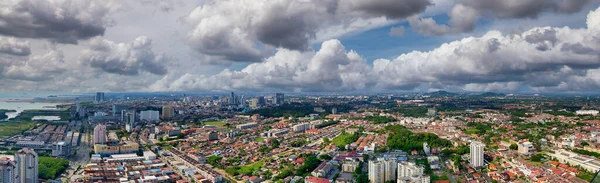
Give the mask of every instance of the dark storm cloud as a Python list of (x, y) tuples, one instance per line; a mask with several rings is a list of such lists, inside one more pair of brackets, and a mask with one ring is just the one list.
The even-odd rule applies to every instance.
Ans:
[[(187, 41), (190, 46), (200, 53), (228, 61), (257, 62), (268, 56), (272, 55), (275, 49), (280, 48), (303, 51), (308, 50), (320, 31), (324, 31), (335, 34), (336, 36), (343, 35), (346, 29), (352, 29), (357, 26), (369, 27), (372, 20), (377, 18), (379, 22), (397, 20), (423, 12), (426, 8), (433, 4), (428, 0), (289, 0), (274, 1), (266, 0), (249, 1), (245, 0), (216, 0), (207, 2), (203, 5), (198, 7), (184, 19), (194, 27), (187, 35)], [(337, 30), (328, 30), (332, 27), (338, 27)]]
[[(457, 0), (456, 4), (448, 14), (450, 17), (449, 25), (439, 25), (434, 21), (429, 21), (428, 24), (424, 24), (419, 21), (411, 21), (411, 27), (414, 26), (416, 31), (424, 35), (431, 36), (438, 36), (453, 33), (459, 33), (472, 31), (475, 29), (476, 21), (482, 17), (486, 17), (494, 19), (507, 19), (536, 18), (541, 14), (545, 12), (564, 13), (575, 13), (581, 11), (583, 7), (591, 3), (594, 0)], [(542, 50), (548, 46), (541, 45), (538, 47)], [(440, 27), (449, 27), (441, 31)], [(433, 30), (437, 34), (430, 34)], [(426, 30), (431, 28), (431, 32)]]
[(433, 4), (428, 0), (371, 0), (367, 1), (363, 0), (346, 0), (347, 2), (352, 4), (355, 11), (363, 12), (368, 15), (375, 16), (384, 16), (392, 19), (405, 18), (416, 14), (424, 11), (428, 6)]
[(0, 34), (10, 36), (25, 38), (41, 38), (63, 43), (67, 43), (76, 44), (78, 40), (85, 39), (104, 34), (105, 30), (103, 19), (110, 9), (98, 1), (84, 1), (80, 0), (60, 1), (49, 1), (21, 0), (14, 4), (0, 3), (5, 6), (6, 10), (0, 12)]

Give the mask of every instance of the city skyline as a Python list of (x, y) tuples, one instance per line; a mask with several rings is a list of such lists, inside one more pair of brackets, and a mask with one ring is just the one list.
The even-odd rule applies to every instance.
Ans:
[(600, 45), (593, 41), (600, 31), (599, 2), (595, 0), (537, 0), (533, 1), (463, 0), (377, 0), (373, 1), (343, 0), (314, 1), (310, 0), (256, 1), (239, 0), (194, 2), (179, 0), (100, 1), (96, 0), (45, 1), (15, 0), (0, 3), (7, 9), (0, 13), (0, 83), (12, 87), (1, 88), (0, 92), (37, 92), (41, 91), (73, 93), (110, 92), (237, 91), (252, 92), (426, 92), (441, 90), (460, 92), (551, 93), (578, 93), (595, 92), (600, 88), (598, 55)]

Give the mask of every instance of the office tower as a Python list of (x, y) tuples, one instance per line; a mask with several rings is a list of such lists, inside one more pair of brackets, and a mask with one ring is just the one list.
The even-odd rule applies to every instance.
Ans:
[(105, 144), (106, 142), (107, 137), (106, 136), (106, 126), (101, 124), (97, 125), (96, 126), (94, 129), (93, 143), (96, 144)]
[(249, 107), (252, 109), (257, 109), (259, 106), (259, 99), (257, 98), (253, 98), (250, 100)]
[(260, 107), (261, 106), (265, 106), (266, 105), (266, 101), (264, 97), (265, 96), (259, 96), (258, 99), (258, 106)]
[(131, 132), (135, 126), (136, 124), (136, 115), (135, 111), (130, 111), (126, 113), (126, 118), (125, 123), (126, 127), (126, 131)]
[(276, 94), (273, 100), (274, 105), (283, 105), (284, 103), (284, 94), (282, 93), (276, 93)]
[(37, 183), (38, 181), (38, 156), (36, 152), (32, 149), (24, 148), (15, 153), (15, 159), (17, 167), (17, 173), (18, 175), (17, 182), (22, 183)]
[(397, 162), (395, 158), (382, 157), (374, 160), (369, 161), (369, 179), (371, 183), (383, 183), (387, 181), (391, 181), (396, 180), (396, 174)]
[(245, 108), (246, 106), (245, 96), (243, 95), (241, 95), (239, 99), (240, 108)]
[(97, 92), (94, 100), (95, 103), (101, 103), (105, 101), (104, 94), (103, 92)]
[(163, 106), (162, 111), (163, 112), (162, 117), (164, 119), (173, 118), (174, 116), (174, 111), (173, 107), (169, 106)]
[(228, 100), (229, 104), (234, 105), (238, 104), (237, 103), (236, 97), (234, 93), (235, 92), (231, 92)]
[(479, 167), (484, 165), (484, 149), (485, 145), (483, 143), (475, 141), (473, 141), (470, 145), (470, 165), (473, 167)]
[(127, 106), (122, 105), (118, 104), (113, 104), (112, 109), (113, 116), (119, 116), (121, 115), (123, 110), (127, 109)]
[(144, 120), (153, 122), (154, 121), (158, 121), (159, 119), (159, 113), (158, 111), (148, 110), (146, 111), (141, 111), (140, 114), (140, 120)]
[(15, 162), (5, 157), (1, 158), (0, 159), (0, 183), (16, 183), (17, 173), (17, 166)]

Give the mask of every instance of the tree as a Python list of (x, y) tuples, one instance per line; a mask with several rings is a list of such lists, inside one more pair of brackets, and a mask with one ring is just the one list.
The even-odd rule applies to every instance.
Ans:
[(585, 141), (583, 141), (582, 143), (581, 141), (581, 146), (589, 146), (589, 143)]
[(280, 144), (280, 142), (276, 139), (272, 139), (270, 142), (271, 147), (274, 148), (279, 148)]
[(329, 155), (327, 154), (323, 154), (319, 156), (319, 159), (325, 161), (331, 160), (333, 158)]
[(513, 143), (508, 147), (512, 150), (517, 150), (518, 149), (518, 145), (514, 143)]

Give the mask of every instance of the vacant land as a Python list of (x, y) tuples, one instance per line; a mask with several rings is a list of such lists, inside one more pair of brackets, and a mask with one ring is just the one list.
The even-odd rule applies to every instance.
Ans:
[(211, 125), (219, 127), (224, 127), (226, 123), (225, 121), (211, 121), (207, 122), (204, 122), (205, 125)]
[(5, 136), (9, 136), (22, 133), (23, 132), (33, 127), (34, 126), (34, 122), (28, 121), (30, 122), (20, 122), (8, 121), (6, 122), (0, 122), (0, 137)]

